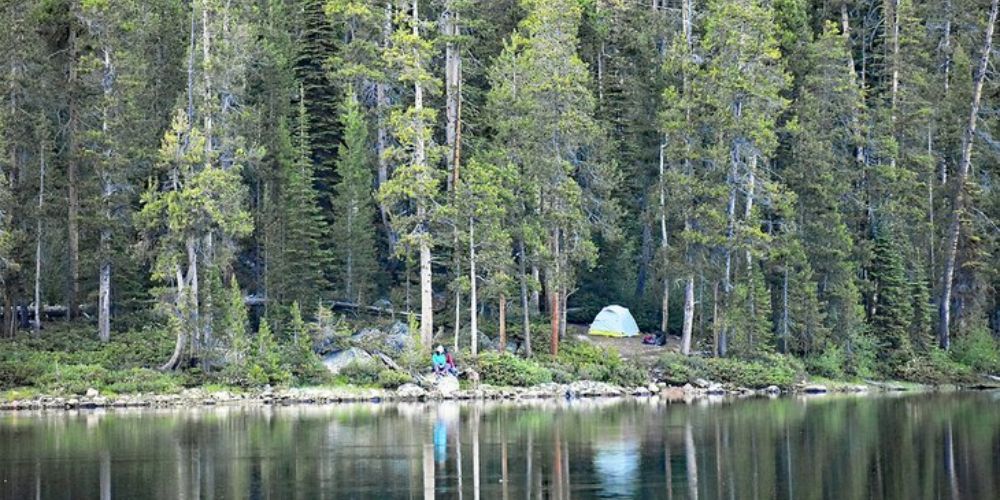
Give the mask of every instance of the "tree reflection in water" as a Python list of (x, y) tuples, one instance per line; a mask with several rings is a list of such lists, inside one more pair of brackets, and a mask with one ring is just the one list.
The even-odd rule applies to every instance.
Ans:
[(1000, 418), (998, 394), (971, 394), (677, 401), (655, 399), (417, 404), (372, 404), (284, 407), (228, 407), (184, 410), (88, 411), (58, 413), (9, 413), (0, 415), (0, 498), (286, 498), (301, 499), (358, 497), (491, 498), (771, 498), (992, 498), (1000, 488)]

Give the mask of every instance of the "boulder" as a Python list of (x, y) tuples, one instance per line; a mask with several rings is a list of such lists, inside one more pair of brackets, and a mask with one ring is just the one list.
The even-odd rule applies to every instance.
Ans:
[(396, 396), (401, 399), (408, 400), (416, 400), (424, 398), (427, 393), (423, 388), (413, 383), (406, 383), (396, 389)]
[(780, 388), (774, 385), (771, 385), (764, 389), (764, 392), (768, 394), (780, 394), (781, 390)]
[(323, 363), (330, 372), (338, 375), (343, 368), (352, 363), (370, 364), (374, 362), (372, 355), (365, 351), (355, 347), (332, 353), (323, 358)]
[(99, 396), (99, 391), (93, 388), (88, 388), (85, 393), (86, 397), (90, 398), (94, 398)]
[(435, 382), (435, 388), (442, 396), (447, 397), (451, 396), (454, 393), (459, 390), (459, 380), (451, 375), (439, 377)]
[(809, 394), (823, 394), (828, 392), (828, 390), (825, 386), (817, 384), (811, 384), (803, 387), (802, 392)]
[(715, 384), (709, 381), (702, 378), (697, 378), (693, 380), (693, 385), (699, 388), (706, 389)]
[(650, 383), (647, 387), (647, 390), (652, 394), (656, 394), (660, 392), (661, 388), (660, 386), (654, 383)]
[(408, 326), (401, 322), (396, 322), (386, 332), (376, 328), (366, 328), (351, 337), (351, 344), (355, 346), (371, 350), (380, 350), (395, 355), (401, 354), (411, 345), (413, 340), (410, 334)]
[(723, 395), (727, 393), (727, 392), (721, 384), (713, 383), (705, 389), (705, 393), (709, 395)]

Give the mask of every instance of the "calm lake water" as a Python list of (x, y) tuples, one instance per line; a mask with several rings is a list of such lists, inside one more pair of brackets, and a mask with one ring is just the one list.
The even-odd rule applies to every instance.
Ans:
[(764, 499), (943, 498), (996, 499), (1000, 490), (1000, 392), (944, 395), (859, 396), (670, 402), (655, 399), (519, 403), (374, 404), (280, 407), (0, 414), (0, 497), (14, 499), (51, 498), (120, 499), (275, 498), (697, 498)]

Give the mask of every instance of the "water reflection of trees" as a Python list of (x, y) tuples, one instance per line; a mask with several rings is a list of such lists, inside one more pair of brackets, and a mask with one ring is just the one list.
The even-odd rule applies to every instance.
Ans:
[(988, 394), (897, 397), (859, 397), (699, 402), (631, 401), (548, 401), (518, 404), (493, 402), (268, 408), (217, 408), (189, 410), (0, 415), (0, 461), (9, 481), (0, 487), (1, 498), (53, 497), (69, 491), (80, 497), (175, 498), (340, 498), (346, 495), (441, 498), (575, 498), (596, 496), (701, 498), (989, 498), (1000, 489), (1000, 414)]

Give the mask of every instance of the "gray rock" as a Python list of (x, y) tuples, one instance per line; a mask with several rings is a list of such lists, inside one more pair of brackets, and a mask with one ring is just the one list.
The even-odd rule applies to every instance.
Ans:
[(705, 388), (705, 393), (709, 395), (723, 395), (727, 392), (721, 384), (714, 383)]
[(413, 383), (407, 383), (396, 389), (395, 393), (398, 398), (408, 400), (417, 400), (426, 397), (427, 393), (423, 388)]
[(717, 385), (709, 381), (701, 378), (696, 378), (693, 382), (694, 386), (695, 386), (699, 388), (706, 389), (713, 385)]
[(764, 389), (764, 392), (768, 394), (778, 394), (782, 391), (781, 390), (780, 388), (774, 385), (771, 385)]
[(452, 376), (444, 376), (439, 378), (435, 382), (435, 388), (442, 396), (447, 397), (451, 396), (454, 393), (459, 390), (459, 383), (458, 379)]
[(825, 386), (817, 384), (810, 384), (812, 385), (807, 385), (802, 388), (802, 392), (809, 394), (820, 394), (827, 393), (828, 389)]
[(93, 388), (88, 388), (85, 394), (87, 398), (94, 398), (99, 396), (99, 391)]
[(647, 390), (652, 394), (656, 394), (660, 392), (661, 388), (660, 386), (654, 383), (650, 383), (647, 387)]
[(323, 358), (323, 363), (330, 372), (338, 375), (343, 368), (352, 363), (360, 363), (365, 364), (374, 363), (373, 357), (367, 352), (355, 347), (347, 349), (330, 354)]

